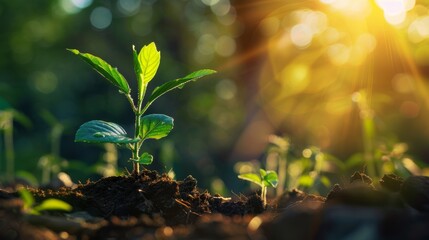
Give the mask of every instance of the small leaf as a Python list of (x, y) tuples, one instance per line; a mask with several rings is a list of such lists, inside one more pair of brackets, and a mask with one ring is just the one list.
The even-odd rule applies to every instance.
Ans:
[(127, 94), (131, 91), (127, 81), (126, 80), (120, 72), (102, 59), (98, 57), (88, 53), (80, 53), (78, 50), (74, 49), (66, 49), (73, 53), (79, 56), (86, 62), (90, 65), (99, 73), (114, 85), (118, 87), (122, 92)]
[(320, 178), (320, 182), (326, 187), (328, 188), (331, 187), (332, 183), (331, 185), (331, 182), (328, 177), (324, 176), (321, 176)]
[(266, 171), (266, 175), (263, 176), (263, 184), (268, 187), (268, 186), (276, 188), (278, 184), (278, 177), (276, 172), (274, 171)]
[(261, 178), (263, 179), (267, 173), (264, 169), (261, 169), (259, 170)]
[(143, 83), (146, 84), (150, 82), (154, 77), (158, 69), (160, 62), (160, 52), (158, 51), (154, 42), (153, 42), (148, 45), (143, 46), (141, 50), (138, 55), (138, 59), (141, 65), (141, 68), (143, 76)]
[(254, 173), (244, 173), (246, 174), (242, 174), (238, 175), (239, 180), (240, 179), (249, 181), (254, 183), (262, 187), (261, 179), (260, 176)]
[(159, 139), (164, 137), (168, 135), (173, 128), (174, 124), (174, 119), (166, 115), (160, 114), (151, 114), (149, 115), (143, 116), (141, 119), (141, 126), (139, 136), (142, 140), (149, 139)]
[(36, 212), (51, 210), (55, 210), (66, 211), (68, 212), (72, 210), (72, 206), (69, 204), (61, 200), (57, 199), (50, 198), (45, 200), (41, 203), (41, 204), (33, 208)]
[(126, 131), (119, 125), (115, 123), (98, 120), (92, 120), (81, 125), (77, 132), (76, 131), (75, 142), (96, 143), (115, 143), (119, 144), (134, 143), (139, 141), (139, 139), (134, 139), (127, 137)]
[(140, 104), (143, 100), (144, 92), (145, 94), (146, 90), (147, 85), (145, 84), (144, 83), (144, 77), (143, 72), (141, 66), (141, 64), (139, 60), (138, 55), (135, 49), (135, 47), (133, 44), (133, 51), (134, 69), (137, 81), (138, 91), (138, 100)]
[(307, 187), (312, 187), (314, 183), (314, 179), (311, 176), (307, 175), (301, 175), (303, 176), (299, 177), (298, 181), (298, 185), (300, 186)]
[(25, 115), (24, 114), (13, 109), (11, 111), (13, 115), (15, 121), (16, 121), (25, 127), (29, 128), (32, 127), (32, 123), (30, 119)]
[(149, 98), (148, 102), (145, 107), (146, 110), (157, 98), (170, 91), (176, 88), (181, 88), (187, 83), (191, 81), (194, 81), (202, 77), (216, 73), (216, 71), (208, 69), (204, 69), (202, 70), (196, 71), (182, 78), (170, 81), (165, 83), (160, 86), (156, 87)]
[(142, 154), (139, 159), (135, 160), (136, 159), (131, 159), (131, 160), (140, 164), (146, 165), (150, 165), (153, 161), (153, 156), (150, 154), (146, 152)]
[(19, 112), (14, 109), (10, 108), (11, 109), (0, 110), (0, 129), (4, 127), (3, 125), (7, 122), (10, 122), (15, 121), (28, 128), (32, 127), (32, 124), (29, 118), (22, 113)]
[(17, 190), (24, 204), (24, 208), (27, 209), (31, 208), (31, 207), (34, 203), (34, 198), (30, 192), (30, 191), (25, 188), (21, 188)]

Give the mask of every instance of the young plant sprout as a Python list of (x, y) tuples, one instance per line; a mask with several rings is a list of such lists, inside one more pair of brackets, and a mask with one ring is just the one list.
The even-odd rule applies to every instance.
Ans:
[(23, 211), (28, 214), (35, 215), (40, 215), (42, 211), (51, 211), (49, 210), (58, 211), (64, 211), (69, 212), (72, 210), (72, 206), (66, 202), (63, 201), (58, 199), (50, 198), (43, 201), (39, 204), (35, 206), (35, 200), (31, 193), (27, 189), (23, 188), (21, 188), (17, 190), (23, 202)]
[(115, 123), (98, 120), (92, 120), (81, 125), (76, 134), (75, 139), (76, 142), (96, 143), (114, 143), (126, 147), (131, 150), (132, 154), (130, 159), (133, 163), (133, 174), (138, 174), (140, 171), (140, 164), (148, 165), (152, 163), (153, 159), (152, 155), (146, 152), (140, 153), (143, 142), (148, 139), (159, 139), (168, 135), (173, 127), (173, 118), (162, 114), (155, 114), (143, 115), (146, 111), (157, 98), (174, 89), (181, 88), (187, 83), (216, 72), (214, 70), (206, 69), (196, 71), (184, 77), (167, 82), (155, 88), (144, 103), (145, 94), (149, 83), (154, 77), (158, 69), (160, 62), (160, 53), (153, 42), (143, 47), (138, 54), (133, 46), (134, 69), (138, 86), (137, 93), (137, 102), (135, 102), (131, 95), (131, 90), (127, 81), (121, 73), (102, 59), (88, 53), (81, 53), (75, 49), (67, 49), (80, 57), (111, 83), (119, 88), (119, 92), (125, 96), (130, 104), (135, 116), (135, 123), (134, 136), (129, 137), (124, 129), (119, 125)]
[(267, 188), (270, 187), (276, 188), (278, 183), (278, 177), (276, 172), (274, 171), (267, 171), (263, 169), (259, 169), (259, 175), (255, 173), (247, 173), (238, 175), (238, 178), (252, 182), (260, 186), (261, 188), (261, 198), (263, 202), (263, 206), (265, 207), (267, 203), (266, 197), (267, 193)]

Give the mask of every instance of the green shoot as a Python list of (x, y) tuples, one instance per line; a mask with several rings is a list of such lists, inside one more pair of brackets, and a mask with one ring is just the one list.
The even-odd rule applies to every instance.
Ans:
[(157, 140), (167, 136), (173, 128), (173, 118), (162, 114), (157, 114), (143, 115), (146, 111), (157, 98), (174, 89), (181, 88), (187, 83), (212, 74), (216, 71), (207, 69), (196, 71), (184, 77), (167, 82), (155, 88), (149, 97), (144, 102), (148, 84), (154, 79), (160, 63), (160, 53), (157, 49), (155, 43), (152, 42), (141, 49), (139, 53), (133, 48), (134, 69), (138, 86), (137, 93), (137, 102), (135, 102), (131, 95), (131, 90), (127, 81), (119, 71), (100, 58), (88, 53), (81, 53), (75, 49), (67, 49), (80, 57), (111, 83), (118, 88), (120, 93), (124, 95), (128, 101), (135, 116), (134, 123), (135, 127), (134, 132), (134, 136), (128, 136), (125, 130), (119, 125), (115, 123), (98, 120), (92, 120), (81, 125), (76, 134), (75, 139), (76, 142), (96, 143), (114, 143), (126, 147), (130, 150), (132, 155), (130, 159), (133, 163), (133, 174), (138, 174), (140, 171), (140, 164), (147, 165), (151, 164), (153, 160), (153, 156), (146, 152), (140, 153), (143, 142), (148, 139), (153, 139)]
[(263, 202), (263, 206), (265, 207), (267, 203), (266, 196), (267, 198), (267, 188), (270, 187), (276, 188), (278, 183), (278, 177), (276, 172), (274, 171), (267, 171), (263, 169), (259, 169), (259, 175), (255, 173), (247, 173), (238, 175), (238, 178), (241, 179), (249, 181), (258, 185), (261, 187), (261, 198)]
[(39, 204), (35, 206), (35, 201), (32, 195), (28, 190), (24, 188), (19, 188), (18, 192), (24, 204), (23, 207), (23, 211), (26, 213), (33, 215), (39, 215), (43, 211), (57, 210), (58, 211), (64, 211), (68, 212), (72, 210), (72, 206), (65, 202), (61, 200), (52, 198), (47, 199), (43, 201)]
[(21, 123), (24, 127), (31, 127), (31, 122), (25, 115), (10, 107), (8, 103), (0, 98), (0, 133), (3, 132), (5, 152), (6, 166), (6, 179), (11, 182), (15, 177), (15, 159), (14, 140), (13, 135), (14, 137), (14, 121)]
[(42, 169), (42, 176), (41, 183), (46, 184), (50, 181), (51, 177), (59, 173), (61, 169), (63, 160), (60, 155), (61, 143), (61, 137), (63, 133), (64, 129), (64, 125), (57, 119), (53, 115), (53, 114), (46, 110), (41, 112), (41, 116), (45, 121), (47, 123), (51, 126), (50, 134), (51, 144), (51, 148), (50, 152), (44, 155), (39, 158), (38, 166)]
[(364, 153), (364, 159), (368, 172), (369, 176), (375, 177), (379, 177), (374, 157), (374, 147), (375, 129), (375, 125), (373, 109), (371, 107), (371, 101), (370, 97), (366, 91), (362, 90), (353, 94), (353, 101), (357, 103), (358, 108), (360, 112), (360, 115), (362, 127), (362, 133)]

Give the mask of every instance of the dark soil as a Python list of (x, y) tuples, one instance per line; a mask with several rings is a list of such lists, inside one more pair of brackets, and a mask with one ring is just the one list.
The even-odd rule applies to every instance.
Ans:
[(197, 189), (197, 180), (190, 176), (181, 181), (173, 181), (166, 175), (160, 175), (156, 172), (146, 170), (137, 176), (125, 176), (104, 178), (98, 181), (80, 184), (73, 188), (47, 189), (29, 189), (39, 202), (47, 198), (63, 199), (74, 207), (72, 213), (54, 212), (47, 212), (40, 215), (29, 215), (22, 212), (22, 203), (17, 193), (0, 190), (0, 239), (262, 239), (425, 239), (429, 239), (429, 177), (414, 176), (405, 180), (393, 175), (385, 175), (380, 182), (380, 188), (376, 188), (371, 178), (361, 173), (355, 173), (350, 179), (350, 183), (342, 186), (336, 184), (326, 197), (308, 194), (298, 190), (287, 191), (277, 199), (273, 199), (265, 210), (258, 194), (230, 199)]

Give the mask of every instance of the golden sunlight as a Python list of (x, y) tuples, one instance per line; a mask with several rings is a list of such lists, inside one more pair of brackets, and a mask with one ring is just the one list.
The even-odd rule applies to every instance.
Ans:
[[(266, 48), (257, 47), (259, 52), (266, 51), (267, 61), (261, 66), (258, 95), (265, 116), (274, 130), (291, 135), (307, 144), (313, 144), (326, 149), (335, 148), (340, 152), (367, 151), (371, 151), (371, 147), (363, 141), (370, 141), (369, 145), (376, 144), (376, 136), (389, 132), (403, 131), (411, 121), (419, 133), (429, 139), (429, 129), (424, 128), (429, 117), (428, 111), (429, 101), (428, 87), (422, 70), (429, 65), (429, 3), (412, 0), (315, 0), (285, 2), (280, 8), (276, 4), (258, 24)], [(365, 129), (369, 121), (374, 133), (366, 136)]]

